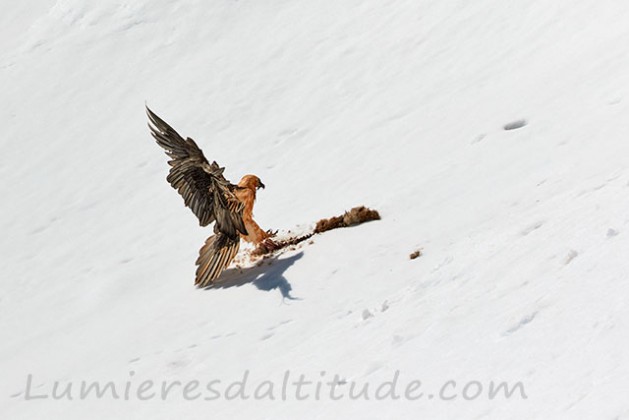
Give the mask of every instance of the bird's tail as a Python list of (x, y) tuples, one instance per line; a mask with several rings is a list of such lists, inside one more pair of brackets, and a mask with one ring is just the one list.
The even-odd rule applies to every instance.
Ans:
[(199, 256), (196, 262), (197, 267), (195, 284), (199, 287), (205, 287), (211, 285), (220, 275), (223, 271), (232, 261), (238, 252), (240, 244), (240, 240), (239, 236), (232, 238), (221, 233), (218, 233), (209, 237), (199, 252)]

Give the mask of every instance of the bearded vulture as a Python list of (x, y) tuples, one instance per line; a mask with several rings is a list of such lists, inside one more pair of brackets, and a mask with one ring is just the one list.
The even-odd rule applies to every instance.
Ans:
[(214, 222), (214, 235), (210, 236), (200, 250), (197, 265), (195, 284), (199, 287), (211, 286), (238, 253), (241, 238), (251, 243), (272, 248), (274, 244), (271, 239), (272, 233), (262, 230), (253, 219), (253, 208), (257, 190), (266, 187), (256, 175), (245, 175), (236, 186), (224, 178), (223, 169), (214, 161), (210, 164), (192, 138), (183, 139), (174, 129), (150, 110), (147, 105), (146, 110), (149, 120), (149, 128), (158, 145), (164, 149), (169, 158), (170, 171), (166, 179), (170, 184), (183, 197), (185, 205), (191, 209), (198, 219), (201, 226), (206, 226)]

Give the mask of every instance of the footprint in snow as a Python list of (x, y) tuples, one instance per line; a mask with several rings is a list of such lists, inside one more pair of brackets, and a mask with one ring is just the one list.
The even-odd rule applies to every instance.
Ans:
[(544, 223), (543, 221), (538, 221), (528, 226), (520, 232), (522, 236), (526, 236), (528, 235), (534, 231), (542, 227)]
[(569, 264), (579, 255), (577, 251), (572, 249), (572, 250), (569, 251), (567, 255), (564, 259), (563, 263), (565, 264), (563, 265), (567, 265)]
[(505, 331), (502, 335), (505, 336), (510, 335), (514, 333), (530, 323), (534, 320), (538, 313), (537, 311), (525, 316), (518, 322), (514, 325)]
[(506, 131), (515, 130), (526, 126), (528, 122), (524, 119), (519, 119), (521, 120), (516, 120), (511, 122), (504, 125), (503, 128)]
[(607, 231), (606, 236), (607, 238), (611, 238), (617, 236), (619, 233), (620, 232), (612, 228), (609, 228)]
[(374, 314), (370, 311), (368, 309), (364, 309), (362, 313), (362, 318), (364, 321), (370, 318), (373, 318), (374, 316)]

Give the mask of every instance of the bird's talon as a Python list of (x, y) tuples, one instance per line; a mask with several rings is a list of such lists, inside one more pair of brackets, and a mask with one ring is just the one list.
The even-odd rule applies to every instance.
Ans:
[(266, 233), (269, 237), (273, 237), (277, 236), (278, 230), (276, 229), (277, 230), (268, 229), (266, 232)]

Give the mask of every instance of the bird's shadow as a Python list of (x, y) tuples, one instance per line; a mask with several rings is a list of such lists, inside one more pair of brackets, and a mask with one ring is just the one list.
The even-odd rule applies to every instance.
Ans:
[(291, 295), (292, 286), (284, 276), (284, 272), (303, 256), (303, 251), (292, 256), (281, 259), (277, 256), (263, 260), (261, 264), (252, 267), (244, 268), (232, 268), (225, 271), (217, 281), (205, 289), (224, 289), (242, 286), (246, 284), (251, 283), (260, 290), (267, 291), (278, 289), (284, 298), (294, 300), (298, 299)]

